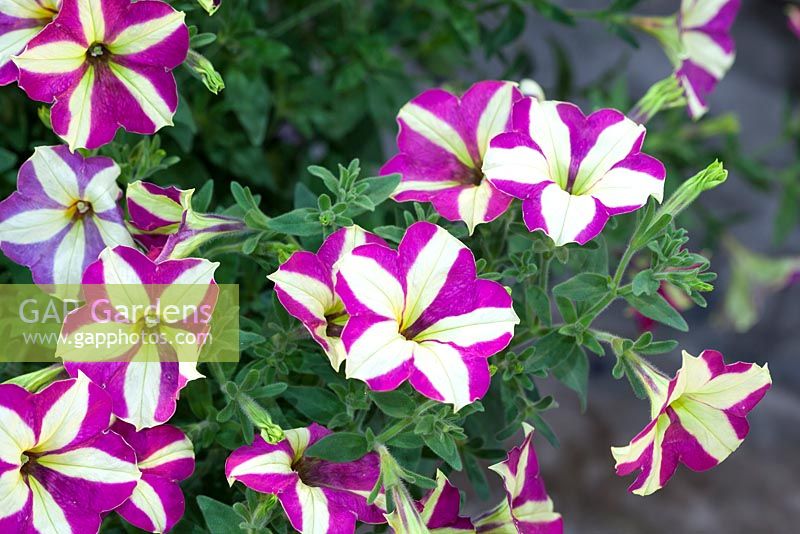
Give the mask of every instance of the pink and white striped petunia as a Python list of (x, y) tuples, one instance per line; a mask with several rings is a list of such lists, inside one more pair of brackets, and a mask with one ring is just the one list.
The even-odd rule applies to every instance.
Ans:
[(290, 522), (295, 529), (304, 534), (353, 534), (356, 520), (372, 524), (385, 523), (382, 508), (385, 499), (381, 494), (373, 505), (367, 504), (367, 499), (380, 475), (380, 459), (373, 451), (355, 462), (335, 463), (304, 456), (306, 449), (331, 432), (315, 423), (306, 428), (291, 429), (285, 432), (285, 439), (273, 445), (266, 442), (258, 435), (252, 445), (241, 447), (233, 452), (226, 461), (225, 472), (230, 485), (238, 481), (255, 491), (276, 494)]
[(18, 70), (11, 57), (23, 51), (28, 43), (32, 39), (59, 14), (60, 0), (0, 0), (0, 85), (7, 85), (17, 80)]
[(528, 96), (515, 104), (513, 112), (514, 132), (504, 133), (492, 139), (483, 164), (483, 171), (487, 179), (501, 191), (523, 200), (523, 218), (529, 230), (542, 230), (559, 246), (572, 242), (584, 244), (600, 233), (611, 216), (633, 211), (643, 206), (651, 195), (660, 202), (663, 195), (665, 168), (657, 159), (640, 152), (646, 129), (614, 109), (601, 109), (586, 117), (576, 105), (554, 101), (541, 102)]
[(481, 163), (490, 141), (495, 135), (510, 130), (512, 104), (522, 96), (513, 82), (483, 81), (473, 85), (460, 99), (449, 92), (439, 89), (428, 90), (413, 99), (400, 110), (397, 119), (400, 129), (397, 140), (399, 152), (381, 168), (381, 174), (401, 173), (401, 182), (392, 197), (398, 202), (413, 201), (431, 202), (440, 215), (451, 221), (464, 220), (471, 234), (477, 224), (494, 220), (505, 211), (512, 199), (499, 191), (486, 181), (481, 171)]
[(436, 487), (421, 500), (420, 507), (420, 515), (428, 530), (432, 534), (445, 534), (474, 533), (475, 529), (470, 519), (459, 515), (461, 498), (458, 489), (452, 485), (442, 472), (437, 470), (436, 479)]
[(124, 422), (118, 421), (111, 428), (117, 433), (132, 447), (135, 452), (138, 467), (142, 474), (130, 498), (116, 510), (123, 518), (135, 526), (149, 532), (168, 532), (183, 516), (185, 505), (183, 493), (178, 483), (192, 475), (195, 466), (193, 444), (180, 429), (169, 425), (164, 425), (139, 431)]
[(32, 157), (21, 166), (18, 176), (17, 191), (0, 203), (0, 249), (13, 261), (29, 267), (37, 284), (79, 284), (85, 269), (106, 246), (133, 245), (132, 239), (124, 225), (122, 211), (116, 202), (122, 193), (115, 181), (121, 171), (114, 161), (105, 157), (85, 158), (77, 153), (73, 154), (64, 146), (36, 148)]
[[(113, 410), (116, 416), (139, 429), (153, 427), (168, 421), (175, 411), (180, 390), (190, 381), (202, 377), (196, 368), (199, 353), (205, 341), (218, 292), (213, 274), (219, 264), (203, 259), (170, 260), (156, 263), (135, 249), (127, 247), (105, 248), (97, 261), (87, 268), (83, 281), (86, 304), (70, 313), (65, 320), (55, 356), (62, 358), (70, 375), (75, 376), (81, 371), (110, 393), (114, 401)], [(89, 346), (86, 339), (98, 339), (103, 334), (108, 343), (98, 346)]]
[(18, 85), (34, 100), (52, 103), (51, 118), (53, 130), (67, 142), (71, 150), (78, 148), (97, 148), (111, 141), (119, 127), (131, 132), (150, 135), (164, 126), (170, 125), (178, 103), (177, 88), (171, 71), (185, 60), (189, 45), (188, 29), (184, 23), (184, 13), (175, 10), (165, 2), (150, 0), (63, 0), (60, 12), (53, 23), (31, 40), (25, 51), (13, 59), (20, 71)]
[(124, 439), (109, 429), (111, 418), (111, 400), (107, 393), (82, 374), (75, 379), (57, 381), (34, 395), (19, 386), (8, 384), (0, 385), (0, 533), (92, 533), (98, 531), (103, 514), (117, 507), (130, 497), (140, 477), (134, 452)]
[(676, 75), (684, 88), (690, 115), (694, 118), (699, 118), (708, 111), (707, 97), (731, 67), (735, 58), (734, 44), (730, 31), (741, 4), (741, 0), (682, 0), (678, 23), (682, 50), (676, 60)]
[(247, 227), (242, 220), (223, 215), (199, 213), (192, 208), (192, 200), (194, 189), (182, 190), (172, 186), (165, 188), (149, 183), (138, 181), (128, 185), (126, 192), (126, 199), (133, 237), (148, 249), (148, 256), (158, 260), (177, 259), (188, 257), (202, 245), (213, 239), (223, 236), (231, 237), (236, 233), (244, 231)]
[(301, 321), (313, 338), (323, 348), (333, 367), (337, 372), (345, 358), (345, 351), (340, 338), (342, 330), (348, 319), (348, 315), (341, 300), (334, 289), (336, 273), (338, 272), (337, 262), (357, 247), (369, 243), (387, 245), (383, 239), (354, 225), (336, 231), (326, 239), (316, 254), (304, 251), (296, 252), (273, 273), (266, 277), (275, 283), (275, 291), (280, 302), (289, 313)]
[(475, 520), (476, 532), (486, 534), (559, 534), (563, 533), (563, 522), (560, 514), (553, 511), (553, 504), (540, 477), (538, 459), (532, 443), (533, 427), (523, 423), (525, 437), (521, 447), (515, 447), (509, 451), (507, 460), (489, 467), (503, 478), (507, 497), (498, 506)]
[(786, 11), (787, 15), (787, 19), (789, 29), (800, 39), (800, 7), (796, 5), (788, 5)]
[(489, 387), (490, 377), (487, 359), (507, 346), (519, 321), (507, 290), (496, 282), (477, 278), (474, 256), (468, 248), (442, 228), (427, 222), (417, 222), (409, 227), (396, 250), (377, 244), (361, 245), (340, 261), (336, 289), (350, 317), (341, 335), (346, 355), (346, 375), (366, 382), (371, 389), (381, 391), (395, 389), (408, 379), (414, 388), (429, 398), (454, 405), (455, 411), (483, 396)]
[(651, 421), (627, 446), (610, 449), (616, 461), (617, 474), (622, 476), (641, 471), (628, 490), (639, 495), (648, 495), (663, 487), (672, 476), (680, 462), (695, 471), (703, 471), (718, 465), (739, 447), (749, 431), (746, 416), (762, 398), (772, 384), (767, 366), (739, 362), (727, 365), (718, 351), (705, 350), (699, 357), (694, 357), (684, 351), (682, 367), (671, 381), (648, 365), (638, 367), (651, 401)]

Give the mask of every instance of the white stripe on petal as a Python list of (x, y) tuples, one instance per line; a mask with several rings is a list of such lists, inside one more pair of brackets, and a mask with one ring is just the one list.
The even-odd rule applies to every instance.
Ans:
[(156, 88), (148, 78), (128, 68), (112, 62), (108, 64), (112, 72), (118, 79), (128, 90), (139, 105), (144, 113), (154, 124), (156, 129), (173, 124), (172, 118), (173, 112), (161, 96)]
[[(61, 231), (69, 224), (70, 220), (67, 216), (67, 211), (60, 209), (37, 209), (39, 210), (24, 211), (0, 222), (0, 242), (19, 244), (31, 244), (46, 241), (52, 238)], [(31, 231), (34, 227), (37, 231)]]
[(540, 152), (527, 146), (517, 146), (511, 149), (496, 147), (492, 147), (487, 153), (485, 157), (482, 170), (485, 176), (490, 180), (496, 179), (501, 181), (516, 182), (522, 184), (532, 185), (551, 180), (548, 162)]
[(32, 504), (32, 526), (38, 534), (65, 534), (73, 532), (62, 509), (42, 484), (31, 475), (27, 480), (33, 495)]
[[(18, 54), (24, 49), (26, 45), (35, 35), (41, 31), (42, 27), (33, 27), (29, 28), (23, 28), (8, 32), (0, 36), (0, 66), (4, 65), (11, 60), (11, 56)], [(2, 7), (0, 4), (0, 11)]]
[(544, 188), (541, 197), (541, 211), (548, 228), (547, 234), (552, 238), (557, 246), (561, 246), (567, 243), (575, 241), (576, 237), (590, 224), (596, 214), (596, 205), (592, 196), (573, 196), (554, 184)]
[(120, 168), (116, 163), (100, 171), (93, 175), (84, 190), (84, 199), (92, 204), (92, 209), (96, 212), (102, 212), (116, 208), (116, 200), (121, 196), (121, 191), (115, 180), (120, 176)]
[(432, 342), (417, 344), (414, 349), (414, 367), (426, 377), (431, 384), (443, 398), (443, 402), (453, 404), (455, 411), (471, 403), (469, 371), (464, 363), (461, 353), (450, 345)]
[(42, 419), (38, 442), (35, 447), (28, 449), (35, 453), (56, 450), (66, 446), (76, 438), (80, 431), (88, 410), (90, 380), (84, 375), (80, 373), (77, 379), (49, 408)]
[(611, 170), (600, 179), (586, 194), (596, 198), (606, 207), (611, 208), (634, 206), (640, 206), (646, 203), (650, 195), (660, 202), (663, 196), (664, 180), (660, 180), (646, 173), (639, 172), (631, 169), (619, 167)]
[(461, 136), (452, 126), (429, 111), (413, 103), (408, 103), (399, 111), (398, 120), (402, 120), (408, 127), (434, 144), (446, 150), (455, 156), (466, 166), (472, 168), (474, 164), (464, 140)]
[(14, 515), (22, 509), (26, 503), (29, 495), (29, 490), (22, 477), (21, 473), (18, 469), (12, 468), (0, 474), (0, 519)]
[(110, 248), (105, 248), (98, 257), (102, 260), (104, 282), (111, 301), (114, 306), (123, 306), (129, 311), (137, 309), (133, 306), (150, 304), (150, 299), (143, 285), (144, 283), (131, 265)]
[(436, 226), (436, 231), (420, 251), (408, 271), (406, 277), (407, 288), (406, 305), (403, 315), (403, 326), (407, 327), (412, 325), (436, 298), (447, 281), (448, 276), (460, 252), (466, 248), (460, 241), (441, 227)]
[(152, 486), (143, 480), (139, 480), (129, 500), (129, 502), (143, 512), (150, 520), (154, 528), (153, 532), (165, 532), (167, 521), (167, 515), (163, 503), (158, 494)]
[(462, 186), (464, 183), (454, 180), (441, 181), (427, 180), (410, 181), (401, 181), (392, 194), (396, 196), (401, 193), (411, 191), (419, 191), (428, 192), (444, 190), (454, 187)]
[(4, 0), (0, 2), (0, 13), (11, 17), (25, 19), (36, 19), (52, 17), (52, 13), (50, 13), (41, 6), (39, 2), (28, 0)]
[(359, 255), (351, 254), (344, 258), (338, 263), (339, 271), (338, 276), (343, 278), (358, 300), (373, 312), (384, 317), (400, 320), (403, 310), (405, 296), (402, 286), (395, 276), (388, 272), (373, 259)]
[(40, 45), (33, 48), (29, 47), (21, 54), (13, 58), (15, 64), (21, 69), (32, 73), (49, 75), (70, 73), (82, 67), (86, 58), (86, 48), (77, 42), (64, 40)]
[(146, 457), (138, 460), (138, 465), (141, 470), (153, 469), (160, 466), (184, 459), (194, 459), (194, 451), (192, 443), (185, 435), (181, 440), (175, 441), (153, 452)]
[[(155, 419), (155, 413), (158, 407), (161, 396), (162, 364), (159, 360), (153, 361), (158, 357), (155, 353), (156, 349), (155, 345), (144, 345), (137, 356), (137, 360), (128, 364), (125, 372), (124, 383), (124, 401), (127, 408), (127, 416), (126, 421), (134, 425), (137, 429), (153, 427), (162, 422)], [(148, 346), (152, 348), (145, 354)]]
[(62, 138), (67, 141), (71, 151), (79, 147), (85, 146), (92, 130), (92, 95), (94, 87), (95, 77), (95, 71), (93, 67), (88, 67), (76, 86), (69, 98), (68, 105), (70, 117), (67, 132)]
[(93, 216), (92, 220), (96, 226), (100, 234), (104, 244), (109, 247), (114, 247), (120, 245), (132, 247), (134, 246), (133, 240), (127, 228), (122, 224), (106, 220), (99, 217)]
[(336, 525), (330, 525), (331, 518), (328, 506), (328, 500), (320, 488), (306, 486), (302, 481), (298, 480), (296, 484), (296, 490), (299, 503), (302, 513), (302, 534), (326, 534), (331, 531), (336, 531)]
[(735, 60), (735, 54), (728, 53), (704, 32), (693, 31), (683, 33), (682, 40), (689, 59), (694, 63), (698, 65), (708, 72), (717, 79), (721, 79), (730, 68)]
[(53, 280), (55, 284), (80, 284), (82, 279), (84, 262), (86, 250), (85, 227), (83, 221), (79, 220), (74, 223), (69, 231), (58, 246), (53, 257)]
[(558, 107), (559, 102), (555, 101), (540, 102), (531, 98), (529, 117), (530, 122), (529, 135), (541, 149), (548, 163), (550, 178), (563, 188), (567, 187), (569, 166), (571, 159), (571, 144), (569, 130), (558, 114)]
[(184, 12), (174, 11), (164, 16), (141, 23), (129, 26), (119, 33), (113, 41), (108, 44), (108, 49), (112, 54), (121, 55), (128, 55), (144, 51), (152, 46), (160, 43), (167, 38), (183, 25), (185, 16)]
[(36, 177), (48, 197), (66, 207), (70, 207), (75, 201), (80, 200), (78, 180), (74, 170), (54, 151), (53, 147), (44, 146), (35, 148), (33, 156), (29, 160), (33, 166)]
[(317, 318), (323, 319), (327, 311), (333, 308), (335, 304), (335, 296), (328, 286), (316, 278), (284, 269), (281, 269), (266, 277), (272, 281), (282, 290), (299, 303)]
[(61, 474), (69, 477), (97, 483), (115, 484), (132, 482), (138, 479), (140, 475), (135, 463), (126, 461), (111, 455), (102, 450), (90, 447), (83, 447), (56, 454), (47, 454), (38, 458), (37, 463)]
[(309, 444), (311, 436), (309, 428), (296, 428), (285, 431), (285, 437), (295, 454), (294, 460), (298, 459), (302, 456)]
[(85, 39), (88, 43), (103, 42), (105, 38), (106, 24), (103, 8), (103, 0), (78, 0), (78, 11), (81, 23), (83, 27)]
[(368, 380), (382, 376), (399, 367), (405, 362), (412, 358), (412, 353), (415, 343), (407, 340), (398, 333), (398, 324), (393, 321), (383, 321), (370, 326), (350, 347), (345, 361), (347, 377)]
[(636, 142), (645, 131), (645, 127), (629, 119), (625, 119), (605, 128), (599, 135), (591, 148), (581, 162), (572, 189), (574, 195), (583, 195), (607, 174), (610, 169), (628, 155)]
[(716, 16), (724, 6), (733, 0), (683, 0), (681, 6), (681, 23), (684, 28), (703, 26)]
[(235, 466), (230, 473), (229, 478), (233, 478), (250, 475), (289, 475), (293, 473), (292, 466), (293, 459), (285, 451), (277, 450), (253, 457)]
[(514, 89), (514, 84), (510, 83), (505, 83), (502, 87), (497, 90), (492, 96), (480, 116), (476, 132), (477, 136), (477, 144), (480, 156), (483, 157), (489, 145), (490, 140), (497, 135), (504, 132), (512, 109)]
[(468, 347), (475, 344), (496, 339), (505, 334), (513, 334), (514, 326), (520, 322), (512, 307), (502, 308), (484, 307), (472, 311), (466, 314), (444, 317), (415, 336), (415, 340), (419, 342), (429, 340), (434, 340), (442, 342), (451, 342), (459, 346)]
[(694, 402), (687, 399), (681, 398), (671, 404), (671, 408), (675, 410), (684, 429), (696, 438), (701, 447), (710, 455), (720, 462), (726, 458), (739, 447), (742, 441), (731, 424), (726, 413), (700, 402)]
[(13, 465), (20, 465), (21, 459), (20, 455), (34, 445), (35, 441), (35, 436), (32, 428), (20, 417), (16, 411), (0, 406), (0, 461)]
[(474, 228), (485, 221), (486, 216), (493, 191), (488, 181), (482, 180), (481, 184), (477, 186), (466, 187), (458, 194), (458, 212), (461, 219), (466, 223), (470, 236), (474, 232)]

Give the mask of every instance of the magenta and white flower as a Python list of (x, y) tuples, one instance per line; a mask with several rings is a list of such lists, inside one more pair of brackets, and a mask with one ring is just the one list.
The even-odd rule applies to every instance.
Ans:
[(735, 58), (734, 44), (730, 31), (741, 4), (741, 0), (682, 0), (678, 20), (680, 39), (682, 50), (676, 61), (676, 75), (684, 88), (688, 104), (689, 113), (694, 118), (699, 118), (708, 111), (707, 97), (731, 67)]
[(55, 18), (59, 10), (61, 0), (0, 0), (0, 85), (7, 85), (17, 80), (18, 70), (12, 60), (12, 56), (21, 53), (30, 41)]
[(34, 100), (52, 103), (51, 120), (54, 132), (63, 138), (72, 150), (79, 148), (97, 148), (111, 141), (119, 127), (134, 133), (152, 134), (162, 127), (171, 124), (178, 103), (177, 88), (171, 71), (184, 61), (189, 48), (189, 37), (183, 14), (164, 2), (151, 0), (133, 2), (126, 0), (63, 0), (58, 18), (30, 41), (25, 51), (13, 59), (19, 70), (19, 86)]
[(420, 504), (420, 515), (428, 530), (432, 534), (444, 534), (475, 533), (475, 528), (469, 518), (460, 516), (461, 497), (458, 489), (452, 485), (442, 472), (437, 470), (436, 479), (436, 487), (423, 498)]
[(335, 278), (338, 271), (337, 262), (357, 247), (368, 243), (387, 245), (383, 239), (355, 225), (337, 230), (326, 239), (316, 254), (304, 251), (297, 251), (273, 273), (267, 277), (275, 283), (275, 291), (280, 302), (288, 312), (302, 322), (313, 338), (324, 350), (334, 369), (338, 370), (345, 357), (345, 350), (340, 339), (342, 331), (348, 319), (344, 304), (335, 291)]
[(487, 179), (499, 190), (523, 200), (523, 218), (529, 230), (542, 230), (559, 246), (572, 242), (584, 244), (600, 233), (611, 216), (633, 211), (643, 206), (651, 195), (660, 202), (663, 195), (665, 168), (657, 159), (640, 152), (645, 135), (645, 128), (612, 109), (601, 109), (586, 117), (574, 104), (554, 101), (541, 102), (527, 96), (515, 104), (513, 114), (514, 132), (503, 133), (492, 139), (483, 164), (483, 171)]
[[(219, 264), (203, 259), (188, 259), (154, 262), (137, 250), (127, 247), (105, 248), (97, 261), (88, 267), (83, 279), (86, 304), (69, 314), (64, 323), (56, 355), (64, 360), (67, 371), (74, 377), (81, 371), (110, 393), (114, 401), (113, 410), (116, 416), (140, 429), (156, 426), (169, 420), (174, 413), (179, 392), (188, 382), (203, 376), (196, 369), (199, 354), (205, 341), (218, 292), (214, 279), (214, 273)], [(98, 346), (89, 346), (86, 340), (96, 338), (103, 334), (108, 343)]]
[(484, 81), (474, 84), (461, 98), (441, 89), (428, 90), (413, 99), (400, 110), (397, 119), (400, 129), (397, 140), (399, 153), (383, 166), (381, 174), (401, 173), (401, 182), (392, 197), (399, 202), (410, 201), (431, 202), (441, 215), (451, 221), (464, 220), (471, 234), (477, 224), (494, 220), (507, 209), (512, 198), (500, 192), (484, 179), (480, 168), (490, 140), (496, 135), (510, 129), (512, 104), (523, 96), (512, 82)]
[(547, 493), (539, 472), (538, 459), (532, 442), (533, 428), (523, 422), (525, 437), (521, 446), (512, 448), (509, 452), (507, 460), (489, 467), (503, 478), (507, 497), (496, 507), (475, 520), (476, 532), (486, 534), (563, 534), (563, 521), (560, 514), (554, 512), (552, 501)]
[(223, 236), (231, 237), (233, 234), (244, 231), (246, 227), (242, 220), (223, 215), (198, 213), (192, 207), (192, 197), (195, 189), (182, 190), (172, 186), (165, 188), (149, 183), (138, 181), (128, 185), (126, 192), (126, 199), (133, 237), (148, 249), (148, 256), (158, 260), (177, 259), (188, 257), (202, 245), (213, 239)]
[(71, 154), (65, 146), (36, 148), (32, 157), (21, 166), (18, 176), (17, 191), (0, 203), (0, 249), (13, 261), (29, 267), (37, 284), (79, 284), (84, 271), (106, 246), (134, 245), (124, 224), (122, 211), (117, 202), (122, 193), (115, 181), (121, 171), (114, 161), (105, 157), (84, 158), (80, 153)]
[(373, 505), (367, 504), (367, 499), (380, 475), (380, 459), (373, 451), (355, 462), (335, 463), (304, 456), (306, 449), (331, 432), (315, 423), (306, 428), (298, 428), (285, 431), (285, 439), (273, 445), (257, 436), (253, 444), (236, 449), (226, 461), (225, 472), (230, 485), (238, 481), (255, 491), (276, 494), (290, 522), (295, 529), (304, 534), (352, 534), (355, 529), (356, 520), (372, 524), (385, 523), (382, 509), (384, 497), (380, 494)]
[(787, 15), (787, 19), (789, 29), (800, 39), (800, 7), (793, 4), (788, 6), (786, 10)]
[(146, 531), (162, 533), (170, 530), (183, 516), (185, 507), (184, 496), (178, 482), (189, 477), (195, 468), (193, 444), (178, 428), (167, 425), (136, 431), (134, 427), (118, 420), (112, 427), (135, 451), (137, 464), (142, 475), (129, 499), (115, 509), (123, 518), (135, 526)]
[(738, 362), (727, 366), (719, 352), (706, 350), (697, 358), (683, 351), (682, 367), (671, 381), (648, 365), (638, 367), (651, 401), (651, 421), (627, 446), (611, 448), (616, 464), (617, 474), (624, 475), (640, 471), (629, 491), (639, 495), (648, 495), (663, 487), (672, 476), (680, 462), (695, 471), (703, 471), (718, 465), (739, 447), (749, 431), (746, 416), (763, 397), (772, 384), (767, 366)]
[(82, 374), (78, 378), (55, 382), (34, 395), (19, 386), (8, 384), (0, 385), (0, 532), (15, 533), (81, 533), (98, 531), (102, 515), (118, 506), (130, 497), (140, 477), (134, 452), (124, 439), (109, 429), (111, 418), (111, 400), (109, 395)]
[(395, 389), (408, 379), (413, 387), (429, 398), (454, 405), (456, 411), (483, 396), (489, 388), (490, 377), (487, 359), (507, 346), (519, 321), (507, 290), (496, 282), (477, 278), (474, 256), (468, 248), (442, 228), (428, 222), (417, 222), (408, 228), (396, 251), (380, 244), (367, 244), (356, 248), (339, 262), (336, 290), (350, 317), (341, 335), (346, 355), (346, 375), (366, 382), (371, 389), (381, 391)]

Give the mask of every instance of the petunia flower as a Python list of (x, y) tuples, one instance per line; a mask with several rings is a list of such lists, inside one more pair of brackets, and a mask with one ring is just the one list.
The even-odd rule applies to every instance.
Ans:
[(135, 451), (137, 463), (142, 475), (129, 499), (116, 509), (123, 518), (135, 526), (146, 531), (162, 533), (170, 530), (183, 516), (185, 505), (183, 493), (178, 483), (191, 475), (195, 465), (193, 444), (182, 431), (175, 427), (167, 425), (136, 431), (133, 426), (118, 420), (112, 427)]
[(151, 0), (133, 2), (126, 0), (63, 0), (59, 16), (29, 43), (25, 51), (13, 59), (20, 71), (18, 85), (34, 100), (52, 103), (51, 120), (54, 132), (65, 140), (73, 151), (77, 148), (97, 148), (111, 141), (119, 127), (131, 132), (150, 135), (165, 125), (170, 125), (178, 104), (177, 89), (171, 70), (183, 63), (188, 51), (189, 37), (183, 14), (164, 2)]
[(336, 289), (350, 317), (341, 335), (346, 355), (346, 377), (364, 380), (372, 390), (392, 390), (408, 379), (413, 387), (429, 398), (454, 405), (457, 410), (483, 396), (488, 389), (490, 377), (487, 359), (507, 346), (519, 321), (507, 290), (496, 282), (477, 278), (474, 256), (468, 248), (442, 228), (427, 222), (417, 222), (408, 228), (396, 251), (380, 244), (362, 245), (340, 261)]
[(630, 22), (659, 39), (667, 55), (675, 68), (675, 74), (684, 89), (688, 104), (688, 110), (691, 117), (697, 119), (706, 113), (708, 109), (707, 98), (732, 65), (735, 58), (735, 49), (730, 30), (740, 8), (741, 0), (682, 0), (680, 10), (676, 15), (668, 17), (631, 17)]
[(523, 423), (525, 437), (522, 445), (511, 449), (506, 460), (489, 467), (503, 478), (506, 497), (498, 506), (477, 518), (475, 524), (477, 533), (494, 534), (563, 534), (563, 521), (560, 514), (553, 511), (553, 504), (540, 477), (538, 459), (532, 442), (533, 434), (533, 427)]
[(0, 0), (0, 85), (7, 85), (17, 80), (18, 70), (11, 57), (23, 51), (30, 40), (34, 37), (58, 15), (61, 0)]
[(345, 358), (345, 351), (340, 338), (342, 330), (348, 319), (343, 302), (334, 289), (336, 273), (338, 272), (337, 262), (358, 246), (370, 243), (386, 245), (383, 239), (355, 225), (337, 230), (326, 239), (316, 254), (304, 251), (296, 252), (273, 273), (266, 277), (275, 283), (275, 291), (280, 302), (288, 312), (302, 322), (313, 338), (324, 350), (334, 369), (338, 370)]
[(209, 16), (213, 15), (221, 6), (222, 0), (197, 0), (201, 7), (207, 12)]
[(374, 524), (385, 522), (381, 508), (383, 497), (379, 496), (374, 505), (367, 504), (367, 498), (380, 476), (379, 456), (373, 452), (353, 462), (335, 463), (304, 456), (306, 449), (331, 432), (315, 423), (306, 428), (291, 429), (285, 432), (285, 439), (273, 445), (256, 436), (253, 445), (241, 447), (233, 452), (226, 461), (225, 472), (230, 485), (237, 481), (258, 492), (276, 494), (292, 526), (302, 534), (353, 534), (356, 520)]
[(788, 27), (799, 39), (800, 37), (800, 7), (794, 4), (787, 6), (786, 10)]
[(77, 378), (54, 382), (40, 392), (33, 394), (18, 386), (9, 384), (0, 385), (0, 533), (29, 533), (98, 532), (103, 514), (117, 507), (130, 497), (140, 477), (134, 452), (121, 436), (109, 430), (111, 415), (111, 401), (110, 396), (81, 373)]
[(640, 152), (646, 129), (612, 108), (599, 110), (586, 117), (574, 104), (552, 101), (540, 102), (528, 96), (515, 105), (513, 113), (514, 132), (504, 133), (492, 139), (483, 164), (483, 171), (488, 180), (501, 191), (523, 200), (522, 208), (524, 221), (529, 230), (542, 230), (559, 246), (572, 242), (584, 244), (599, 234), (611, 216), (633, 211), (643, 206), (651, 195), (661, 202), (666, 168), (657, 159)]
[[(79, 284), (85, 269), (106, 246), (133, 245), (133, 241), (124, 225), (122, 211), (116, 202), (122, 193), (115, 181), (121, 171), (113, 160), (103, 157), (84, 158), (80, 153), (71, 154), (65, 146), (36, 148), (32, 157), (21, 166), (18, 176), (17, 191), (0, 203), (0, 249), (13, 261), (29, 267), (37, 284)], [(72, 288), (57, 287), (56, 291), (68, 291)]]
[(212, 240), (223, 236), (230, 237), (245, 230), (246, 226), (242, 220), (224, 215), (198, 213), (192, 207), (192, 200), (194, 189), (182, 190), (172, 186), (165, 188), (149, 183), (138, 181), (128, 185), (126, 192), (126, 199), (133, 237), (149, 250), (147, 255), (158, 260), (177, 259), (188, 257), (202, 245)]
[[(70, 313), (65, 319), (56, 353), (65, 363), (65, 367), (72, 377), (82, 372), (110, 393), (114, 401), (113, 410), (116, 416), (140, 429), (156, 426), (169, 420), (174, 413), (179, 392), (189, 381), (203, 376), (196, 369), (198, 356), (210, 327), (209, 319), (217, 299), (217, 289), (213, 276), (219, 264), (203, 259), (188, 259), (154, 262), (135, 249), (127, 247), (105, 248), (97, 261), (87, 268), (83, 281), (86, 304)], [(88, 346), (88, 339), (104, 337), (109, 341), (101, 346)]]
[(705, 350), (697, 358), (684, 351), (682, 366), (672, 381), (644, 362), (636, 367), (651, 401), (651, 422), (625, 447), (611, 447), (618, 475), (627, 475), (636, 471), (641, 471), (628, 490), (639, 495), (648, 495), (663, 487), (672, 476), (680, 462), (695, 471), (703, 471), (718, 465), (739, 447), (750, 429), (745, 417), (762, 398), (772, 384), (767, 366), (739, 362), (727, 365), (718, 351)]
[[(428, 532), (432, 534), (444, 534), (475, 533), (475, 528), (469, 518), (460, 516), (460, 494), (457, 488), (453, 486), (442, 472), (437, 470), (436, 479), (436, 487), (429, 492), (416, 506), (420, 518)], [(389, 524), (398, 534), (406, 532), (401, 525), (397, 511), (387, 516)]]
[(506, 210), (512, 199), (499, 191), (486, 181), (481, 171), (481, 163), (492, 137), (510, 129), (512, 104), (523, 96), (512, 82), (484, 81), (474, 84), (461, 98), (441, 89), (428, 90), (413, 99), (400, 110), (397, 119), (400, 129), (397, 139), (399, 153), (382, 167), (381, 174), (401, 173), (401, 182), (392, 197), (398, 202), (413, 201), (431, 202), (440, 215), (451, 221), (464, 220), (471, 234), (477, 224), (494, 220)]

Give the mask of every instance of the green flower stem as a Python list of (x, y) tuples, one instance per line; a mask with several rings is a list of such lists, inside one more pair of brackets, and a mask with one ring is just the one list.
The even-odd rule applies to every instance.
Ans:
[(407, 428), (416, 422), (420, 415), (421, 415), (438, 404), (436, 401), (430, 400), (419, 406), (414, 415), (399, 420), (389, 427), (385, 429), (377, 436), (375, 442), (381, 446), (387, 442)]
[(548, 252), (546, 253), (540, 253), (540, 266), (538, 282), (539, 287), (546, 293), (548, 289), (549, 282), (550, 264), (552, 261), (552, 254)]
[(64, 370), (62, 364), (54, 364), (47, 367), (22, 375), (16, 377), (3, 382), (5, 384), (14, 384), (22, 387), (34, 393), (53, 382)]

